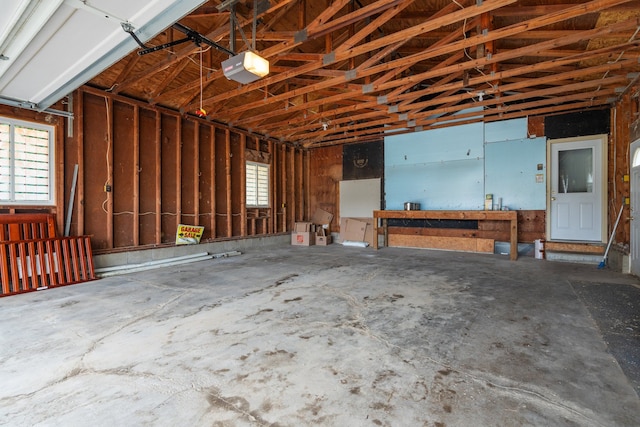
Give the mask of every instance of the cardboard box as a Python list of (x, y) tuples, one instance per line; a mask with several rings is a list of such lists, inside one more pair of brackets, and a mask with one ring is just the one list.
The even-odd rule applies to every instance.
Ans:
[(316, 209), (316, 210), (313, 215), (311, 221), (313, 224), (324, 225), (329, 225), (331, 222), (333, 218), (333, 214), (330, 213), (321, 209)]
[(361, 242), (365, 241), (366, 222), (360, 221), (353, 218), (342, 218), (341, 223), (340, 236), (342, 241), (350, 241)]
[(315, 244), (318, 245), (324, 246), (328, 245), (332, 243), (332, 237), (330, 236), (323, 236), (317, 235), (315, 240)]
[(315, 232), (315, 225), (311, 222), (295, 222), (294, 231), (295, 232)]
[(341, 218), (340, 223), (340, 238), (341, 242), (348, 241), (366, 242), (371, 246), (373, 245), (374, 233), (374, 218)]
[(297, 232), (293, 231), (291, 235), (291, 244), (301, 246), (310, 246), (315, 244), (315, 233), (311, 232)]

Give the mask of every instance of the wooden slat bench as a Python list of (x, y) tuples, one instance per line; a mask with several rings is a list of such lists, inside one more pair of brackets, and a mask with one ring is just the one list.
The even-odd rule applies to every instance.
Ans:
[(96, 279), (89, 236), (59, 237), (56, 234), (55, 215), (51, 214), (0, 214), (0, 297), (38, 290), (84, 282)]

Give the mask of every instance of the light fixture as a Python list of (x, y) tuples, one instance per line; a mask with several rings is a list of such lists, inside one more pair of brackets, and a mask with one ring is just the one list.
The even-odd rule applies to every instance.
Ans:
[(222, 62), (223, 73), (227, 79), (236, 81), (244, 84), (253, 82), (269, 74), (269, 61), (250, 51), (245, 51)]

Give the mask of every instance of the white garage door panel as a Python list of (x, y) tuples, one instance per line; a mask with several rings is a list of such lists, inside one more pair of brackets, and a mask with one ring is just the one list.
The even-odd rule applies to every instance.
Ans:
[(12, 105), (19, 101), (23, 107), (43, 110), (59, 100), (137, 48), (137, 42), (120, 26), (124, 21), (133, 25), (136, 35), (144, 42), (171, 25), (205, 2), (205, 0), (94, 0), (85, 2), (78, 0), (22, 0), (9, 9), (0, 8), (0, 25), (0, 52), (9, 59), (0, 61), (0, 103)]

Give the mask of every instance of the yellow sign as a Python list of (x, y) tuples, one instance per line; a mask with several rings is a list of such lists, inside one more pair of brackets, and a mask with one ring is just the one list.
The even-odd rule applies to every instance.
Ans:
[(179, 224), (177, 229), (176, 238), (176, 245), (193, 244), (199, 244), (204, 230), (204, 226), (197, 226), (191, 225)]

